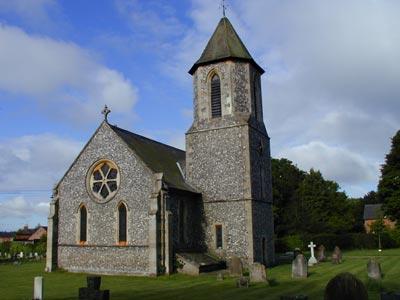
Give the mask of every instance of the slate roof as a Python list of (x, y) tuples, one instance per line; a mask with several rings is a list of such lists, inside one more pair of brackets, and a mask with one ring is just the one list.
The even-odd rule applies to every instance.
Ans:
[(246, 61), (251, 62), (262, 74), (265, 71), (256, 63), (243, 43), (230, 22), (228, 18), (223, 17), (220, 21), (212, 36), (202, 54), (200, 58), (192, 67), (189, 71), (190, 74), (193, 75), (197, 68), (199, 66), (207, 64), (214, 62), (221, 61), (229, 59), (234, 59)]
[(191, 192), (199, 193), (186, 183), (176, 163), (179, 162), (183, 170), (185, 162), (185, 151), (161, 143), (120, 128), (112, 125), (109, 125), (112, 130), (134, 151), (153, 172), (162, 172), (164, 175), (164, 180), (169, 187)]
[(379, 218), (380, 216), (382, 204), (366, 204), (364, 207), (364, 220), (375, 220)]

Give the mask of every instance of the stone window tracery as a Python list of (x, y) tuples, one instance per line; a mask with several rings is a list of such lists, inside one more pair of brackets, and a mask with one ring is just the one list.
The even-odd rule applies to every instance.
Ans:
[(101, 160), (93, 165), (89, 172), (87, 181), (87, 185), (89, 193), (93, 196), (96, 201), (104, 203), (108, 201), (114, 197), (117, 192), (119, 187), (120, 177), (118, 168), (114, 162), (107, 160)]

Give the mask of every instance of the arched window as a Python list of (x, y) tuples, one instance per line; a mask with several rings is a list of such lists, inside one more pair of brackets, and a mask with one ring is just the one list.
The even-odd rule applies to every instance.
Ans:
[(126, 207), (122, 202), (118, 207), (118, 220), (119, 224), (118, 229), (118, 239), (119, 243), (126, 243), (127, 239), (127, 211)]
[(87, 210), (84, 204), (80, 208), (80, 242), (83, 243), (87, 241)]
[(216, 117), (220, 117), (221, 115), (221, 88), (220, 79), (218, 75), (214, 74), (211, 79), (211, 114), (213, 118)]

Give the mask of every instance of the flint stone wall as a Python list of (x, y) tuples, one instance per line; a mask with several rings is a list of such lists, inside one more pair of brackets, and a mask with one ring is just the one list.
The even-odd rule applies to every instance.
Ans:
[[(148, 265), (148, 223), (149, 199), (153, 186), (153, 177), (152, 173), (117, 136), (104, 121), (102, 124), (61, 182), (59, 186), (59, 209), (58, 242), (59, 246), (58, 257), (58, 266), (67, 270), (74, 271), (78, 270), (85, 271), (91, 268), (96, 268), (96, 272), (107, 273), (124, 273), (123, 260), (125, 260), (129, 272), (146, 274)], [(90, 196), (86, 188), (86, 178), (89, 168), (100, 159), (109, 159), (116, 163), (120, 172), (120, 187), (115, 197), (105, 204), (96, 203)], [(118, 215), (117, 206), (122, 201), (127, 205), (127, 248), (117, 246)], [(82, 203), (87, 207), (87, 246), (76, 247), (79, 242), (79, 208)], [(118, 256), (124, 254), (129, 254), (124, 258)]]

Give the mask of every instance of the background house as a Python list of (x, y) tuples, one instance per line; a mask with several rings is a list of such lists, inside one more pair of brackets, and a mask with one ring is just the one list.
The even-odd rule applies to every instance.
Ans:
[(364, 207), (364, 227), (366, 232), (369, 233), (371, 232), (371, 228), (372, 224), (381, 218), (383, 218), (383, 222), (386, 228), (394, 228), (396, 223), (392, 221), (385, 216), (384, 215), (382, 209), (382, 204), (366, 204)]

